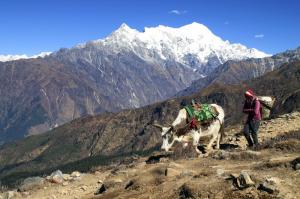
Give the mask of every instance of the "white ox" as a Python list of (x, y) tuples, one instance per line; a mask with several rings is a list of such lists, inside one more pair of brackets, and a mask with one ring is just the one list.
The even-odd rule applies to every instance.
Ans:
[(206, 148), (208, 154), (211, 150), (214, 143), (216, 140), (216, 149), (219, 149), (221, 136), (222, 133), (221, 128), (223, 127), (225, 114), (223, 108), (216, 104), (209, 104), (215, 108), (218, 113), (217, 118), (205, 129), (201, 129), (201, 127), (198, 129), (188, 129), (188, 132), (179, 135), (176, 131), (176, 127), (181, 126), (188, 125), (187, 121), (189, 116), (185, 108), (180, 110), (177, 117), (172, 124), (168, 127), (164, 127), (159, 125), (154, 126), (161, 128), (162, 132), (161, 133), (163, 141), (161, 148), (162, 150), (169, 151), (173, 144), (177, 141), (183, 143), (183, 147), (187, 146), (189, 141), (192, 140), (192, 143), (198, 155), (201, 155), (201, 151), (197, 147), (199, 143), (200, 137), (207, 136), (211, 136), (209, 143)]

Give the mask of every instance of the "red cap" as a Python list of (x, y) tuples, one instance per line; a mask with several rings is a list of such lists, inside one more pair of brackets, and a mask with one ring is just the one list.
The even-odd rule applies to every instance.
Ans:
[(245, 96), (250, 97), (254, 97), (255, 95), (252, 89), (248, 89), (245, 93)]

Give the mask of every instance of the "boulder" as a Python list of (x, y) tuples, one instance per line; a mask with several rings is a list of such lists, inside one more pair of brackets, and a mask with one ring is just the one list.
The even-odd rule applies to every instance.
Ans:
[(50, 181), (53, 183), (55, 183), (60, 184), (64, 182), (63, 177), (58, 175), (54, 175), (54, 177), (53, 175)]
[(292, 167), (296, 170), (299, 170), (300, 168), (300, 157), (299, 157), (295, 159), (291, 162)]
[(295, 164), (294, 169), (296, 170), (300, 170), (300, 163), (296, 163), (298, 164)]
[(63, 173), (59, 170), (55, 170), (57, 171), (52, 172), (50, 176), (58, 175), (63, 176)]
[(252, 180), (250, 176), (247, 172), (243, 171), (242, 171), (240, 176), (241, 182), (244, 186), (248, 187), (250, 186), (254, 186), (255, 184)]
[(45, 180), (44, 178), (38, 177), (29, 177), (31, 178), (27, 178), (23, 181), (18, 189), (18, 191), (24, 192), (27, 191), (38, 188), (42, 188), (44, 186)]
[(65, 181), (69, 181), (72, 180), (72, 176), (71, 178), (70, 174), (63, 174), (63, 178)]
[(75, 171), (71, 173), (71, 177), (80, 177), (81, 175), (81, 173), (77, 171)]
[(230, 176), (232, 177), (234, 186), (238, 188), (239, 189), (243, 189), (247, 188), (251, 186), (255, 186), (255, 184), (248, 173), (246, 171), (242, 171), (240, 175), (239, 174), (238, 178), (236, 174), (231, 174)]
[(58, 171), (53, 172), (50, 177), (49, 180), (50, 182), (60, 184), (64, 182), (64, 180), (62, 172), (60, 170), (56, 170)]
[(267, 178), (264, 182), (259, 185), (258, 190), (265, 191), (269, 193), (270, 194), (279, 193), (280, 183), (280, 179), (275, 177), (270, 177), (272, 178)]
[(104, 193), (107, 189), (105, 185), (103, 184), (101, 184), (101, 185), (94, 194), (94, 195), (98, 195)]

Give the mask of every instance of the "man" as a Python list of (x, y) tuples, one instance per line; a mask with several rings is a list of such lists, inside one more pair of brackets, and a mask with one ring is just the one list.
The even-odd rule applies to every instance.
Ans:
[(244, 134), (250, 148), (254, 147), (257, 148), (258, 144), (258, 139), (257, 135), (260, 124), (261, 117), (261, 113), (260, 108), (261, 110), (261, 105), (258, 99), (255, 95), (253, 91), (250, 89), (245, 92), (245, 101), (244, 105), (243, 110), (244, 113), (248, 114), (247, 120), (244, 127)]

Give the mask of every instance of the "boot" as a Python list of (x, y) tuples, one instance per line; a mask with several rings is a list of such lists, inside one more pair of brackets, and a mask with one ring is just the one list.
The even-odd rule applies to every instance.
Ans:
[(248, 143), (248, 147), (253, 147), (253, 142), (249, 134), (244, 134), (245, 137)]

